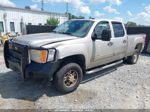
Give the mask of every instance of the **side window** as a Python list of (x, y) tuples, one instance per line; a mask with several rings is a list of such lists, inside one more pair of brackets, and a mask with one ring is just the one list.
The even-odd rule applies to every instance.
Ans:
[(23, 29), (24, 27), (23, 22), (20, 22), (20, 25), (21, 33), (23, 33)]
[(104, 29), (110, 29), (109, 22), (102, 22), (98, 23), (94, 31), (94, 32), (97, 36), (97, 38), (102, 38), (102, 36), (101, 36)]
[(0, 21), (0, 32), (4, 32), (4, 29), (3, 22)]
[(15, 32), (15, 26), (14, 22), (10, 22), (10, 30), (11, 32)]
[(114, 36), (117, 37), (123, 37), (125, 34), (124, 29), (122, 25), (122, 23), (116, 22), (112, 22), (112, 24), (114, 31)]
[(41, 23), (37, 24), (40, 26), (43, 24)]
[(32, 23), (28, 23), (28, 25), (32, 25)]

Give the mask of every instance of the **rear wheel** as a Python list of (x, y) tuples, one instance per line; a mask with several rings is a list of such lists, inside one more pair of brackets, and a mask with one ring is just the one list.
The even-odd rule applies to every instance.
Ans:
[(54, 83), (57, 90), (61, 92), (66, 93), (74, 91), (79, 85), (82, 79), (83, 74), (82, 71), (81, 67), (77, 64), (75, 63), (70, 63), (64, 66), (58, 71), (54, 77)]
[(128, 57), (124, 59), (123, 58), (124, 63), (135, 64), (136, 64), (139, 58), (139, 50), (135, 50), (134, 54), (133, 55)]

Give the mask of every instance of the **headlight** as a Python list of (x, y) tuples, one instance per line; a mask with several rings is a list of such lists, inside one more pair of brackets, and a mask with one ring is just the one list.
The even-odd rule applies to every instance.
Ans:
[(54, 49), (49, 49), (49, 51), (47, 61), (54, 61), (55, 55), (56, 50)]
[(42, 63), (46, 63), (47, 61), (47, 57), (48, 51), (46, 50), (31, 50), (31, 60), (35, 62)]
[(54, 59), (55, 53), (55, 49), (51, 49), (49, 50), (31, 50), (31, 54), (30, 52), (31, 56), (31, 60), (38, 63), (46, 63), (48, 61), (53, 61)]

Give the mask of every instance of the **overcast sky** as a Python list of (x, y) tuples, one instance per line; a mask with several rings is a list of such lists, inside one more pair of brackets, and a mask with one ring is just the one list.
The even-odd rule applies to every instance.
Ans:
[[(69, 4), (69, 12), (76, 15), (81, 15), (87, 17), (101, 18), (116, 19), (122, 20), (125, 22), (130, 21), (134, 21), (138, 23), (138, 24), (149, 25), (150, 25), (150, 0), (43, 0), (45, 1), (44, 8), (45, 11), (58, 12), (65, 13), (66, 11), (66, 2), (70, 3)], [(41, 8), (41, 0), (0, 0), (0, 5), (7, 6), (9, 6), (23, 8), (28, 5), (29, 6), (33, 9), (38, 10), (42, 9)]]

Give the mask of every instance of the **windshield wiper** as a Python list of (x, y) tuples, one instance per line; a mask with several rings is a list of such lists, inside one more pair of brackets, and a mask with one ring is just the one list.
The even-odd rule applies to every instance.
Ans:
[(61, 32), (61, 34), (65, 34), (72, 35), (72, 33), (66, 32)]
[(62, 32), (52, 31), (53, 33), (64, 34), (73, 36), (75, 36), (71, 34), (73, 33), (67, 32)]
[(73, 36), (72, 33), (66, 32), (57, 32), (57, 33), (69, 35)]

